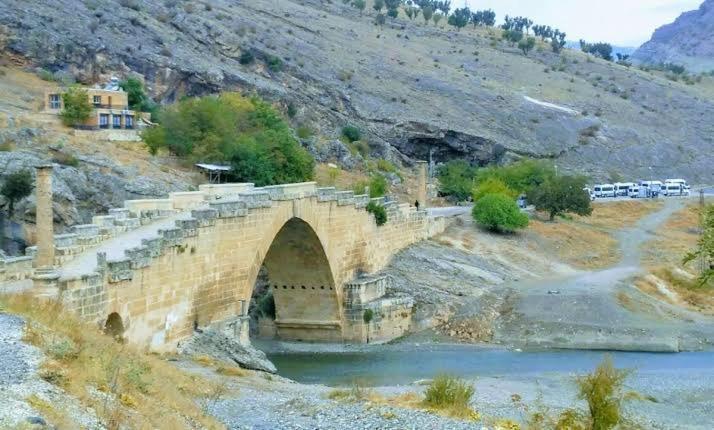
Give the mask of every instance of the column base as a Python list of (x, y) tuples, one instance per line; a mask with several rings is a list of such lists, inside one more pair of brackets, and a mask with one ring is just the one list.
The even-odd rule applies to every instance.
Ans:
[(33, 293), (38, 297), (52, 298), (57, 297), (59, 292), (58, 283), (60, 276), (59, 272), (53, 268), (42, 268), (40, 269), (35, 269), (32, 277), (33, 285)]

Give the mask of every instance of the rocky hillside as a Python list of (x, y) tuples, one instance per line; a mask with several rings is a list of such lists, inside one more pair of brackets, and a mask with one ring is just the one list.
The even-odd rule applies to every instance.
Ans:
[(672, 23), (662, 26), (655, 31), (652, 38), (633, 54), (633, 58), (639, 62), (655, 64), (664, 63), (673, 63), (683, 65), (689, 70), (695, 72), (705, 72), (714, 71), (714, 0), (705, 0), (698, 10), (684, 13)]
[(592, 58), (568, 49), (560, 57), (541, 44), (527, 56), (500, 39), (500, 31), (467, 28), (459, 32), (401, 18), (377, 28), (371, 9), (363, 14), (341, 2), (314, 0), (256, 0), (249, 2), (218, 0), (209, 2), (112, 0), (5, 0), (0, 11), (0, 25), (4, 26), (6, 50), (32, 59), (37, 65), (53, 71), (64, 70), (89, 83), (111, 74), (140, 74), (147, 80), (156, 98), (167, 103), (184, 94), (203, 94), (229, 89), (255, 91), (282, 105), (295, 125), (307, 125), (326, 137), (336, 137), (344, 123), (356, 123), (368, 136), (373, 155), (397, 159), (427, 158), (430, 152), (439, 161), (461, 156), (482, 164), (525, 156), (555, 159), (560, 170), (588, 173), (596, 178), (685, 176), (695, 183), (714, 183), (712, 147), (714, 102), (695, 87), (669, 81), (661, 77)]

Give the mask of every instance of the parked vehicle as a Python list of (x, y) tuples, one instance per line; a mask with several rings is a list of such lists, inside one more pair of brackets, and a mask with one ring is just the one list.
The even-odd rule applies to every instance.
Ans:
[(683, 184), (679, 183), (667, 183), (664, 192), (666, 196), (685, 196), (689, 195), (689, 189), (684, 186)]
[(616, 197), (617, 196), (628, 196), (629, 194), (629, 189), (637, 184), (630, 182), (626, 182), (628, 183), (616, 183), (614, 184)]
[(651, 198), (658, 197), (662, 193), (662, 189), (665, 185), (660, 181), (640, 181), (639, 187), (645, 189), (645, 193), (644, 193), (646, 197)]
[(640, 195), (640, 191), (641, 189), (639, 185), (634, 185), (628, 189), (628, 196), (631, 198), (637, 198), (644, 197)]

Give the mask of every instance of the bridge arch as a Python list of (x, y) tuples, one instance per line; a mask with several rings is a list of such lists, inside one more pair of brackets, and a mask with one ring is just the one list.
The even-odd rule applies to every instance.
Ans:
[(342, 339), (341, 325), (341, 315), (338, 290), (334, 280), (333, 271), (324, 246), (317, 233), (309, 223), (302, 218), (290, 217), (279, 229), (271, 241), (262, 263), (267, 268), (270, 290), (275, 300), (276, 314), (276, 325), (279, 337), (285, 339), (338, 341)]

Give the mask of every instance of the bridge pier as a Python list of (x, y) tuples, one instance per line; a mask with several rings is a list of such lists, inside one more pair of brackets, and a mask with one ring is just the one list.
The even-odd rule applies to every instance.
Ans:
[(427, 163), (426, 161), (417, 161), (416, 164), (417, 164), (418, 176), (417, 195), (416, 199), (419, 204), (420, 209), (424, 210), (428, 207), (427, 186), (428, 182)]
[(57, 284), (60, 275), (54, 266), (55, 253), (53, 223), (52, 192), (52, 171), (54, 167), (50, 164), (36, 166), (36, 233), (37, 251), (32, 279), (34, 289), (39, 296), (55, 296), (57, 292)]

